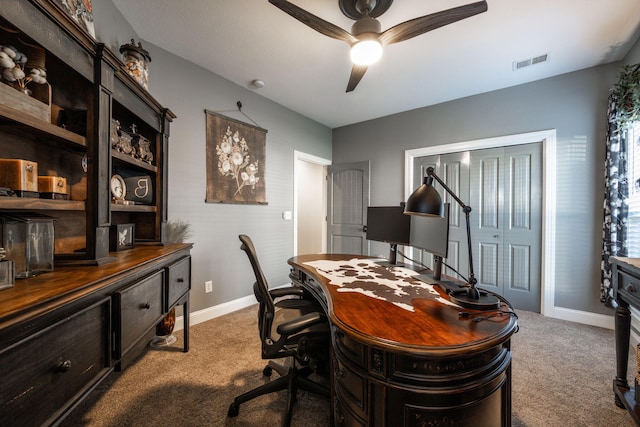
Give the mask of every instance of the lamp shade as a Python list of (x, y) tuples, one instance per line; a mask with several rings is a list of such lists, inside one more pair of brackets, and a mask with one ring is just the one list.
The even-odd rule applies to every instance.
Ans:
[(434, 216), (442, 217), (444, 212), (444, 206), (440, 195), (432, 184), (434, 179), (428, 176), (424, 178), (424, 183), (412, 193), (406, 201), (404, 213), (411, 215)]

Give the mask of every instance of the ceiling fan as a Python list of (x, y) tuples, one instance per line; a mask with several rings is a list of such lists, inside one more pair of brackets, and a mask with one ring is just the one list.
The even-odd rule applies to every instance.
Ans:
[(346, 92), (353, 91), (364, 75), (368, 66), (380, 58), (383, 46), (412, 38), (427, 32), (472, 16), (487, 11), (488, 7), (486, 1), (481, 1), (453, 8), (416, 18), (396, 25), (382, 32), (380, 23), (376, 18), (388, 10), (394, 0), (338, 0), (339, 6), (343, 14), (349, 18), (355, 20), (350, 33), (335, 25), (318, 17), (286, 0), (269, 0), (269, 2), (309, 27), (329, 37), (347, 42), (351, 47), (351, 54), (353, 65)]

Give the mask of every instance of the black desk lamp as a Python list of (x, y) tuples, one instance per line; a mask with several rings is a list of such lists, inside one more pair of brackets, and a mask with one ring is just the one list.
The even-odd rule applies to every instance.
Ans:
[(477, 281), (475, 277), (473, 269), (472, 248), (469, 216), (472, 209), (463, 202), (435, 173), (433, 168), (429, 167), (426, 172), (423, 184), (412, 193), (407, 200), (404, 213), (411, 215), (434, 216), (443, 217), (443, 205), (441, 197), (433, 185), (434, 178), (445, 190), (461, 207), (465, 215), (466, 223), (469, 264), (469, 273), (467, 287), (463, 289), (449, 292), (450, 299), (463, 307), (482, 310), (491, 310), (500, 308), (500, 302), (498, 298), (476, 288)]

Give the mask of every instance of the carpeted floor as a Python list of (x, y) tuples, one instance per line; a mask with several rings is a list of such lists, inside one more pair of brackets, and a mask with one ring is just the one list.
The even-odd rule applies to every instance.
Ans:
[[(261, 373), (265, 363), (260, 357), (260, 344), (258, 339), (256, 305), (192, 327), (190, 352), (181, 353), (182, 333), (177, 331), (178, 342), (169, 348), (158, 350), (151, 349), (124, 372), (112, 374), (62, 422), (62, 426), (263, 426), (280, 424), (285, 404), (284, 392), (264, 396), (241, 405), (239, 417), (227, 419), (227, 409), (235, 396), (258, 385), (264, 380)], [(513, 361), (512, 421), (515, 427), (560, 427), (581, 426), (597, 427), (634, 426), (631, 416), (613, 404), (612, 379), (615, 374), (615, 356), (613, 331), (544, 317), (531, 312), (518, 312), (520, 331), (512, 339)], [(329, 400), (300, 391), (294, 414), (292, 427), (329, 427)]]

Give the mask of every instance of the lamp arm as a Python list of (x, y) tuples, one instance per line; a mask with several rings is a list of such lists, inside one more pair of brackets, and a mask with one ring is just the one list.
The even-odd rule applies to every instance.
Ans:
[(456, 202), (460, 205), (467, 216), (471, 212), (472, 208), (467, 205), (447, 186), (440, 178), (435, 172), (433, 167), (429, 167), (426, 172), (428, 176), (434, 178)]
[(470, 221), (469, 216), (471, 209), (467, 207), (463, 207), (463, 211), (465, 214), (466, 225), (467, 231), (468, 251), (469, 263), (469, 273), (468, 280), (471, 287), (475, 287), (477, 281), (474, 274), (473, 265), (472, 247), (470, 225)]
[(435, 179), (444, 189), (461, 207), (465, 215), (467, 233), (469, 264), (469, 275), (468, 280), (471, 287), (474, 287), (477, 282), (474, 274), (473, 267), (472, 246), (470, 224), (470, 213), (473, 209), (464, 203), (440, 178), (435, 172), (433, 167), (429, 167), (426, 172), (428, 177)]

